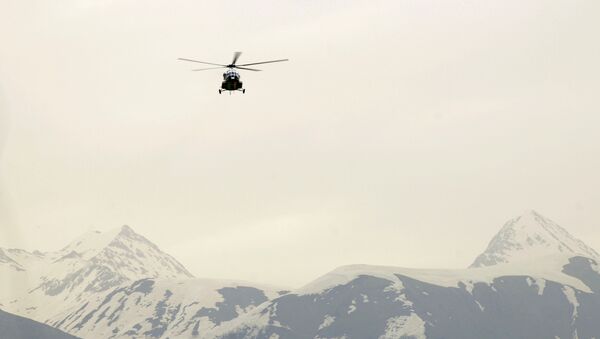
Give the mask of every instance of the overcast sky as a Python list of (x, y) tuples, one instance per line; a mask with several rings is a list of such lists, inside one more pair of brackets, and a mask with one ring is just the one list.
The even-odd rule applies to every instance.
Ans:
[[(127, 224), (182, 262), (195, 276), (242, 279), (297, 287), (340, 265), (358, 263), (416, 267), (456, 268), (468, 266), (507, 219), (534, 208), (600, 251), (600, 42), (600, 2), (596, 0), (527, 0), (446, 1), (436, 0), (344, 1), (273, 0), (267, 1), (0, 0), (0, 247), (57, 250), (82, 233), (94, 229), (107, 230)], [(262, 72), (241, 72), (247, 94), (219, 95), (220, 71), (190, 72), (199, 65), (177, 61), (178, 56), (226, 64), (236, 50), (244, 51), (240, 63), (289, 57), (290, 62), (261, 66)]]

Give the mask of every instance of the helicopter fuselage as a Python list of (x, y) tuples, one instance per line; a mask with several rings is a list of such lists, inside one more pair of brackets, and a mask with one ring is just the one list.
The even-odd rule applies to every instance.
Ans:
[(220, 94), (223, 90), (230, 91), (235, 91), (242, 90), (244, 93), (243, 84), (240, 78), (240, 74), (237, 72), (231, 69), (230, 69), (224, 73), (223, 74), (223, 80), (219, 92)]

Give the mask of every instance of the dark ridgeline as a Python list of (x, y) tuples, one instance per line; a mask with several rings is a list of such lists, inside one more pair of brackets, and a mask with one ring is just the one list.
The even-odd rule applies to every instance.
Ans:
[(11, 314), (0, 310), (0, 339), (77, 339), (77, 337), (70, 335), (59, 330), (44, 324), (36, 322), (32, 320)]

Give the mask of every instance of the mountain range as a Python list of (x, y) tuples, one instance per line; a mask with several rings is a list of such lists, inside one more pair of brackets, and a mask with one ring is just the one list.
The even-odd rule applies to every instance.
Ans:
[(308, 338), (377, 338), (382, 339), (405, 338), (528, 338), (600, 338), (600, 255), (554, 222), (534, 211), (528, 211), (506, 223), (469, 268), (454, 270), (430, 270), (361, 265), (342, 266), (298, 289), (290, 291), (246, 282), (202, 279), (196, 278), (173, 258), (127, 226), (111, 232), (90, 232), (57, 252), (44, 253), (12, 249), (0, 249), (0, 277), (3, 287), (0, 293), (0, 309), (46, 324), (81, 338), (263, 338), (267, 339)]

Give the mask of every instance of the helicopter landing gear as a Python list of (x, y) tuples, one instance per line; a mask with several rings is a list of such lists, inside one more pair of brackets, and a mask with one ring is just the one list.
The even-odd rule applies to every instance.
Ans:
[(218, 91), (220, 95), (222, 92), (222, 90), (220, 89)]
[(242, 93), (245, 94), (245, 89), (242, 89)]

